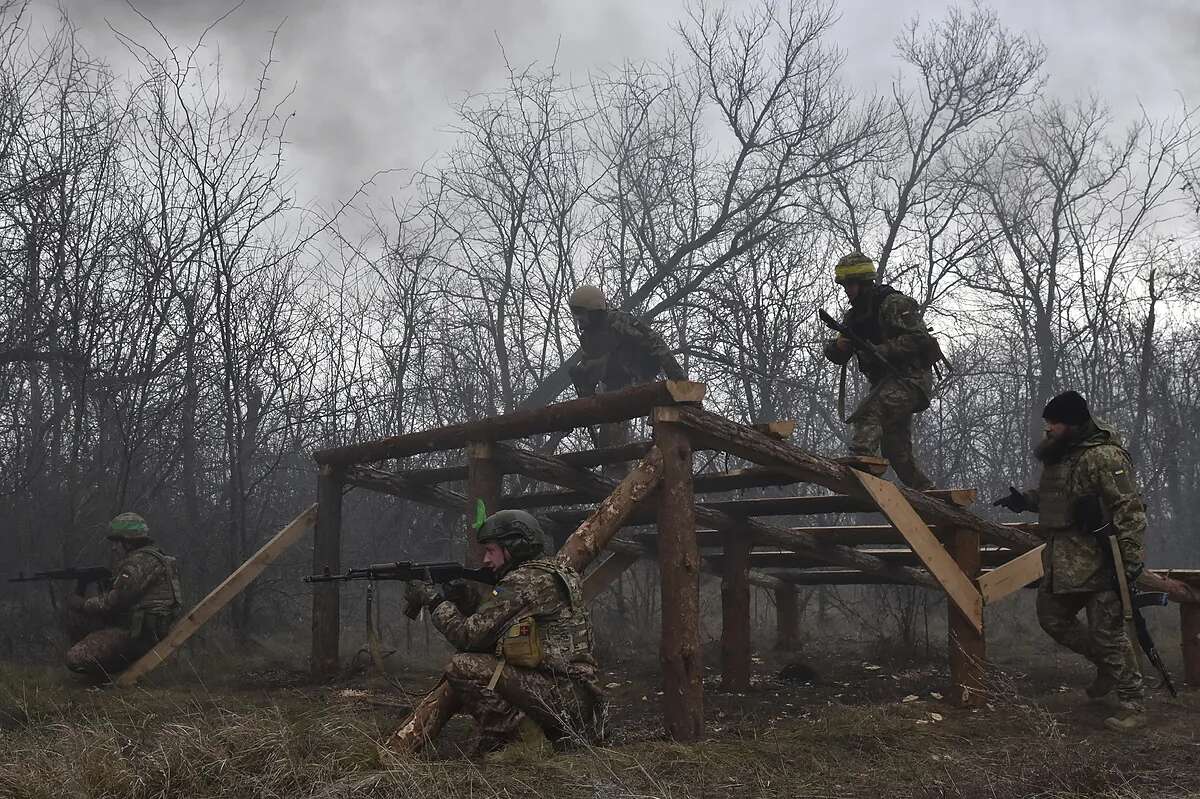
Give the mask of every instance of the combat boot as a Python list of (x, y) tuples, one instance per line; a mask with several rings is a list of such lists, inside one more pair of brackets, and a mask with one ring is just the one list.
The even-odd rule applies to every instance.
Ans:
[(1119, 705), (1119, 709), (1116, 714), (1105, 719), (1105, 726), (1115, 731), (1124, 732), (1132, 731), (1144, 725), (1146, 721), (1146, 712), (1140, 703), (1122, 700)]
[(1116, 685), (1116, 680), (1111, 674), (1102, 671), (1098, 671), (1096, 677), (1092, 682), (1085, 690), (1088, 697), (1093, 700), (1101, 699), (1110, 693)]

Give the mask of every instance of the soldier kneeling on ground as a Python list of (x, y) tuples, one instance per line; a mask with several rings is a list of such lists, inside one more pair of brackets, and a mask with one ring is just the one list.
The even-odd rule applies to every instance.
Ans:
[(116, 574), (111, 589), (89, 598), (75, 592), (67, 597), (67, 626), (72, 645), (66, 654), (66, 666), (74, 672), (100, 678), (108, 678), (120, 672), (147, 652), (167, 634), (180, 608), (180, 584), (175, 560), (155, 548), (145, 520), (136, 513), (123, 513), (110, 521), (108, 538)]
[(495, 572), (499, 582), (476, 610), (446, 598), (430, 583), (409, 583), (405, 598), (412, 606), (428, 608), (433, 624), (457, 650), (444, 671), (443, 682), (416, 710), (411, 720), (390, 739), (388, 746), (395, 752), (416, 753), (437, 736), (448, 717), (461, 710), (473, 716), (478, 726), (474, 754), (484, 754), (521, 739), (536, 741), (542, 734), (557, 746), (574, 741), (598, 742), (602, 731), (603, 697), (596, 678), (592, 630), (582, 595), (579, 573), (556, 560), (543, 557), (545, 537), (537, 520), (528, 512), (506, 509), (487, 518), (476, 535), (483, 548), (483, 567)]

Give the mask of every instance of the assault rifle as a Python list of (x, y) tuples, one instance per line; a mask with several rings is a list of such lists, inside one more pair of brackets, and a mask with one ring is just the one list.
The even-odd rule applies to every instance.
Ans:
[(64, 580), (74, 580), (76, 584), (76, 592), (83, 594), (89, 585), (95, 584), (101, 592), (109, 590), (112, 584), (112, 574), (109, 568), (101, 566), (79, 568), (69, 568), (36, 572), (28, 576), (23, 572), (19, 572), (17, 577), (9, 578), (8, 582), (44, 582)]
[[(912, 388), (919, 396), (924, 398), (924, 407), (928, 407), (930, 398), (924, 387), (904, 374), (884, 356), (877, 346), (831, 316), (823, 309), (818, 309), (819, 318), (828, 327), (850, 342), (854, 350), (865, 355), (882, 366), (887, 375)], [(841, 382), (839, 390), (838, 404), (839, 414), (845, 422), (850, 423), (855, 419), (853, 413), (850, 418), (845, 416), (845, 383), (846, 379), (845, 364), (843, 364)], [(872, 388), (869, 396), (877, 392), (884, 383), (879, 380)]]
[(874, 344), (834, 318), (823, 309), (818, 309), (818, 315), (822, 322), (829, 328), (848, 340), (856, 351), (864, 353), (883, 367), (892, 376), (902, 381), (909, 382), (907, 377), (900, 372), (879, 350)]
[(1098, 496), (1083, 497), (1076, 508), (1077, 516), (1098, 539), (1113, 570), (1126, 624), (1132, 623), (1138, 643), (1149, 661), (1159, 673), (1165, 686), (1173, 698), (1178, 695), (1169, 673), (1153, 641), (1146, 621), (1141, 611), (1142, 607), (1168, 605), (1168, 596), (1163, 592), (1141, 592), (1127, 574), (1116, 531), (1111, 519), (1105, 519), (1103, 508)]
[[(468, 580), (491, 585), (495, 584), (496, 578), (494, 571), (483, 569), (471, 569), (454, 562), (425, 562), (400, 561), (387, 563), (372, 564), (364, 568), (352, 568), (343, 573), (333, 574), (327, 567), (322, 574), (305, 576), (302, 581), (309, 583), (341, 582), (356, 580), (383, 581), (422, 581), (442, 585), (458, 580)], [(406, 607), (404, 613), (414, 619), (417, 613)]]

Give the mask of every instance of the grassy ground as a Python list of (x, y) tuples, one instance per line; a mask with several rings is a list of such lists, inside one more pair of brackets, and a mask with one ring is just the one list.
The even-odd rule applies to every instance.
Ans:
[(519, 797), (720, 797), (731, 796), (850, 797), (1200, 797), (1200, 695), (1192, 691), (1175, 701), (1152, 699), (1153, 725), (1134, 736), (1121, 736), (1102, 727), (1107, 708), (1084, 702), (1080, 688), (1088, 676), (1068, 659), (1040, 661), (1042, 672), (1026, 673), (1010, 665), (997, 671), (986, 707), (971, 711), (954, 709), (939, 697), (946, 681), (938, 664), (873, 662), (829, 657), (812, 681), (786, 681), (774, 676), (783, 662), (760, 663), (754, 687), (744, 695), (721, 693), (714, 678), (706, 682), (706, 741), (685, 747), (661, 740), (657, 717), (657, 679), (649, 667), (629, 664), (606, 675), (613, 700), (612, 745), (601, 749), (571, 751), (547, 758), (518, 753), (500, 762), (473, 762), (460, 756), (471, 730), (464, 718), (453, 721), (436, 753), (402, 761), (381, 755), (379, 746), (405, 714), (398, 693), (362, 676), (331, 686), (308, 686), (301, 675), (285, 671), (241, 671), (218, 685), (178, 670), (139, 690), (86, 689), (56, 671), (0, 667), (0, 796), (33, 799), (68, 797)]

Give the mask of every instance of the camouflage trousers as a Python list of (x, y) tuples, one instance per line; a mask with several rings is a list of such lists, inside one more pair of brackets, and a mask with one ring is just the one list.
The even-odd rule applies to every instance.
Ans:
[[(1142, 679), (1124, 625), (1122, 606), (1118, 593), (1114, 590), (1067, 593), (1053, 593), (1040, 589), (1037, 598), (1037, 614), (1040, 625), (1058, 643), (1085, 657), (1097, 667), (1098, 671), (1114, 679), (1119, 698), (1123, 701), (1138, 702), (1143, 698)], [(1087, 626), (1082, 625), (1078, 617), (1080, 610), (1086, 611)]]
[(159, 638), (149, 630), (135, 639), (127, 627), (115, 626), (110, 618), (99, 617), (68, 609), (65, 620), (65, 628), (71, 644), (65, 659), (67, 668), (74, 672), (100, 678), (107, 678), (118, 674), (152, 648)]
[(472, 716), (478, 726), (477, 752), (492, 750), (517, 740), (522, 719), (527, 718), (537, 724), (551, 741), (578, 740), (596, 741), (600, 734), (602, 709), (599, 692), (590, 676), (582, 674), (577, 678), (554, 674), (547, 671), (505, 666), (492, 690), (488, 688), (499, 661), (492, 655), (477, 653), (459, 653), (452, 658), (444, 674), (444, 682), (415, 709), (412, 718), (387, 742), (390, 749), (401, 752), (418, 752), (439, 734), (442, 727), (454, 713), (461, 711)]
[[(912, 421), (914, 413), (926, 406), (926, 400), (911, 387), (892, 379), (885, 379), (864, 398), (849, 418), (852, 425), (850, 448), (851, 454), (873, 456), (880, 454), (888, 460), (899, 478), (909, 487), (920, 490), (933, 488), (933, 481), (920, 469), (913, 454), (912, 437)], [(922, 386), (929, 390), (928, 381), (922, 381)]]

